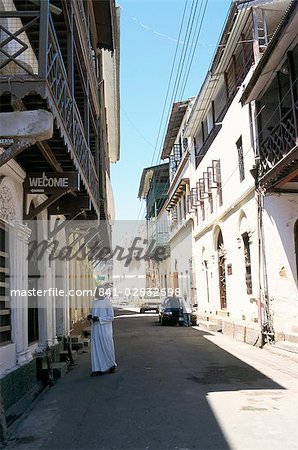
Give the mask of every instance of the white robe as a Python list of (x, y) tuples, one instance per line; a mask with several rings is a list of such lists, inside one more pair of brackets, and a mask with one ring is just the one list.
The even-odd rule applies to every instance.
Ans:
[(91, 313), (93, 317), (95, 316), (99, 317), (99, 321), (93, 323), (91, 330), (91, 358), (92, 372), (100, 371), (104, 372), (116, 365), (115, 358), (115, 354), (113, 338), (113, 333), (112, 322), (114, 318), (114, 311), (110, 299), (106, 297), (101, 297), (94, 300), (93, 303)]

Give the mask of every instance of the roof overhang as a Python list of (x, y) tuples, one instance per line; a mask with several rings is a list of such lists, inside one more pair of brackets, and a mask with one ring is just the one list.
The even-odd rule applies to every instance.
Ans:
[(96, 33), (96, 47), (102, 49), (113, 51), (115, 49), (117, 42), (117, 22), (116, 13), (115, 0), (92, 0)]
[(185, 192), (186, 186), (190, 184), (190, 182), (189, 178), (182, 178), (179, 183), (173, 194), (166, 204), (166, 210), (169, 211), (172, 207), (176, 205), (180, 197), (182, 196), (183, 192)]
[[(106, 105), (107, 127), (109, 154), (110, 161), (115, 164), (120, 158), (120, 44), (119, 37), (120, 33), (117, 31), (114, 52), (106, 51), (107, 50), (102, 51), (102, 71), (104, 83), (103, 85)], [(120, 30), (120, 7), (116, 7), (117, 30)]]
[(168, 170), (169, 164), (167, 163), (149, 167), (148, 168), (144, 168), (142, 174), (139, 187), (138, 198), (142, 199), (146, 198), (150, 188), (151, 181), (154, 175), (161, 171)]
[(215, 93), (220, 80), (224, 75), (224, 73), (239, 42), (242, 30), (242, 24), (249, 18), (250, 10), (247, 6), (244, 10), (236, 8), (238, 7), (235, 1), (231, 5), (218, 43), (208, 71), (201, 88), (196, 98), (188, 122), (187, 129), (187, 133), (194, 134), (198, 125), (203, 119), (209, 106), (211, 100)]
[(168, 125), (167, 131), (162, 150), (161, 159), (165, 159), (169, 157), (173, 146), (177, 137), (178, 132), (181, 126), (182, 121), (189, 103), (189, 100), (183, 101), (174, 103), (172, 109)]
[(242, 105), (253, 101), (262, 96), (267, 87), (270, 83), (275, 75), (276, 71), (279, 70), (280, 66), (283, 61), (283, 56), (287, 54), (287, 52), (294, 48), (298, 40), (297, 32), (298, 24), (298, 2), (293, 0), (290, 5), (269, 43), (267, 48), (255, 69), (253, 74), (242, 95), (241, 100)]
[(214, 92), (215, 87), (219, 79), (219, 75), (212, 75), (208, 72), (201, 88), (193, 106), (189, 120), (186, 128), (188, 134), (193, 135), (194, 133), (194, 128), (201, 120), (205, 114), (211, 98)]

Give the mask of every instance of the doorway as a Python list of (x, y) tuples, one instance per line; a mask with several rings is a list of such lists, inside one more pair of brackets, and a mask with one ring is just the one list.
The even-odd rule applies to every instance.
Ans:
[[(30, 296), (28, 296), (28, 341), (29, 345), (33, 343), (38, 341), (39, 337), (39, 310), (38, 297), (36, 293), (39, 287), (40, 272), (38, 266), (38, 251), (33, 251), (28, 258), (28, 292), (30, 292)], [(33, 244), (34, 246), (38, 241), (38, 222), (36, 216), (34, 219), (29, 221), (28, 226), (31, 230), (29, 246)], [(29, 211), (31, 212), (34, 208), (34, 205), (32, 201)]]

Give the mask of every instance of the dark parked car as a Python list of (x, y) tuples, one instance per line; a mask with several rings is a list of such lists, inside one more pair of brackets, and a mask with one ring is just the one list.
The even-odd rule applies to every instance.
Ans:
[(166, 297), (163, 301), (159, 309), (159, 322), (161, 325), (170, 324), (177, 325), (175, 324), (183, 325), (183, 316), (182, 312), (181, 303), (182, 299), (179, 297)]

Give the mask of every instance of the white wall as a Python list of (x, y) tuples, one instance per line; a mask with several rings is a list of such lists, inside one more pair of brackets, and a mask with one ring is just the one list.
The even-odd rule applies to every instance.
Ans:
[(191, 272), (190, 274), (191, 267), (190, 260), (193, 256), (192, 249), (192, 221), (189, 221), (185, 226), (181, 226), (175, 236), (170, 242), (171, 256), (171, 273), (176, 272), (178, 273), (178, 286), (180, 290), (180, 294), (182, 295), (186, 294), (189, 299), (191, 294), (190, 289), (190, 282)]
[[(194, 248), (194, 258), (196, 262), (196, 270), (198, 305), (200, 311), (214, 314), (216, 310), (220, 310), (220, 304), (218, 270), (218, 259), (216, 247), (217, 237), (219, 229), (221, 229), (226, 253), (226, 257), (225, 261), (226, 273), (227, 310), (232, 318), (238, 321), (243, 321), (242, 316), (245, 316), (245, 321), (253, 321), (258, 318), (257, 301), (259, 289), (258, 276), (259, 269), (258, 264), (258, 239), (256, 225), (256, 208), (254, 196), (251, 193), (250, 197), (239, 203), (238, 207), (202, 235), (195, 241)], [(252, 277), (252, 294), (247, 294), (246, 288), (245, 275), (244, 249), (242, 235), (246, 231), (250, 237), (250, 245)], [(227, 267), (230, 263), (232, 266), (232, 274), (228, 275)], [(209, 297), (207, 287), (207, 277), (208, 275)]]
[(297, 273), (294, 234), (294, 227), (298, 217), (298, 206), (297, 195), (293, 194), (268, 194), (264, 200), (264, 227), (268, 281), (268, 289), (271, 306), (274, 314), (273, 318), (276, 331), (298, 331), (298, 304)]
[[(205, 220), (202, 220), (200, 206), (198, 212), (199, 221), (193, 213), (194, 223), (194, 259), (196, 271), (196, 278), (198, 305), (199, 310), (203, 313), (213, 314), (221, 308), (220, 303), (218, 271), (217, 238), (219, 230), (222, 232), (226, 257), (225, 261), (226, 275), (227, 309), (234, 321), (254, 321), (258, 319), (257, 301), (259, 288), (258, 278), (257, 210), (254, 195), (254, 180), (249, 171), (254, 163), (254, 155), (250, 135), (249, 112), (248, 106), (242, 107), (239, 101), (241, 94), (239, 90), (223, 120), (221, 129), (197, 168), (195, 168), (195, 157), (193, 148), (191, 155), (190, 188), (195, 187), (198, 181), (212, 164), (212, 160), (220, 160), (223, 204), (219, 205), (219, 197), (216, 189), (212, 189), (213, 201), (213, 214), (208, 199), (205, 199)], [(253, 293), (248, 295), (246, 290), (243, 240), (241, 235), (248, 231), (250, 238), (250, 249), (252, 265), (252, 279)], [(242, 136), (245, 174), (245, 179), (241, 183), (238, 164), (238, 153), (236, 143)], [(232, 265), (232, 273), (228, 276), (227, 265)]]

